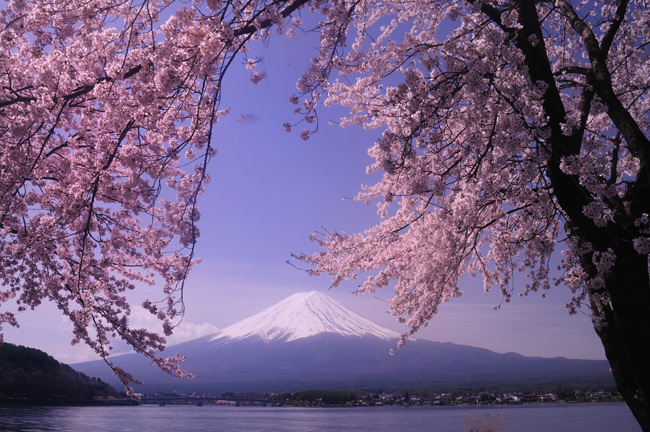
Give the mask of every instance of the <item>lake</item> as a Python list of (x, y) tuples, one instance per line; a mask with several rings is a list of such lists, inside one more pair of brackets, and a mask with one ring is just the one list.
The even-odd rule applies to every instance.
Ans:
[(406, 431), (467, 432), (466, 422), (484, 419), (498, 419), (505, 424), (503, 432), (613, 432), (641, 432), (626, 404), (616, 403), (596, 404), (553, 404), (518, 406), (478, 407), (365, 407), (343, 408), (243, 407), (222, 406), (170, 405), (163, 406), (153, 405), (104, 407), (26, 407), (0, 406), (0, 431), (15, 432), (32, 431), (37, 432), (48, 431), (93, 432), (116, 431), (278, 431), (286, 432), (321, 431)]

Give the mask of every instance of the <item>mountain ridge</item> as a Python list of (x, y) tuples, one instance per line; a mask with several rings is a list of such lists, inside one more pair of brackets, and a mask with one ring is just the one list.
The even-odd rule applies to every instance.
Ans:
[[(390, 389), (416, 388), (441, 389), (482, 386), (489, 387), (511, 386), (533, 388), (548, 386), (586, 385), (596, 387), (610, 387), (614, 384), (607, 361), (558, 358), (526, 357), (516, 353), (499, 354), (487, 349), (445, 342), (409, 340), (405, 347), (389, 354), (399, 340), (399, 333), (383, 328), (360, 316), (320, 293), (303, 293), (290, 297), (263, 311), (211, 335), (169, 347), (169, 351), (187, 356), (183, 367), (196, 376), (195, 380), (175, 380), (149, 365), (145, 359), (136, 354), (113, 357), (114, 362), (145, 382), (144, 387), (135, 387), (142, 392), (182, 390), (187, 392), (200, 391), (216, 394), (227, 391), (246, 392), (298, 391), (311, 388), (356, 390), (377, 388)], [(102, 361), (74, 364), (77, 370), (114, 382)]]

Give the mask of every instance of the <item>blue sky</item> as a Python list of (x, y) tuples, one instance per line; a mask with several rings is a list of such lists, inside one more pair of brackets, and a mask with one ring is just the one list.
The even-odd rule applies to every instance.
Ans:
[[(232, 107), (232, 114), (215, 127), (215, 141), (219, 153), (210, 166), (211, 182), (201, 200), (200, 239), (196, 254), (204, 260), (190, 275), (185, 292), (187, 313), (174, 342), (230, 325), (280, 301), (295, 292), (318, 290), (332, 296), (354, 311), (380, 324), (398, 331), (404, 328), (388, 314), (385, 301), (391, 294), (388, 289), (373, 295), (351, 296), (355, 283), (329, 290), (328, 277), (312, 277), (285, 263), (292, 252), (312, 252), (315, 246), (308, 239), (310, 233), (325, 225), (328, 229), (357, 232), (378, 222), (374, 207), (344, 198), (356, 196), (361, 184), (374, 182), (365, 173), (365, 168), (371, 161), (366, 152), (378, 133), (357, 128), (342, 129), (328, 124), (329, 120), (337, 121), (344, 112), (337, 108), (319, 109), (321, 130), (305, 143), (297, 133), (285, 133), (282, 123), (298, 121), (288, 100), (295, 89), (295, 82), (309, 61), (317, 42), (310, 36), (300, 35), (295, 39), (273, 37), (270, 42), (258, 43), (253, 53), (262, 57), (258, 70), (266, 73), (266, 78), (255, 86), (249, 80), (250, 73), (243, 66), (233, 68), (224, 84), (222, 108)], [(581, 314), (570, 316), (564, 306), (571, 296), (563, 286), (552, 289), (544, 300), (538, 297), (516, 298), (496, 312), (492, 308), (501, 302), (498, 293), (483, 294), (481, 279), (463, 279), (464, 296), (444, 305), (429, 327), (420, 332), (419, 338), (479, 346), (499, 352), (511, 351), (533, 356), (604, 359), (604, 352), (587, 316)], [(71, 327), (52, 305), (44, 305), (35, 311), (27, 311), (18, 317), (21, 326), (18, 330), (5, 327), (5, 341), (43, 349), (61, 361), (72, 363), (95, 358), (84, 346), (70, 346)], [(149, 287), (143, 294), (155, 298)]]

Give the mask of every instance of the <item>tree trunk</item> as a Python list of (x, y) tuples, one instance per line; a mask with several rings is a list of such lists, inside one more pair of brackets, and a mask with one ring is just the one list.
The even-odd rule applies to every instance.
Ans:
[(638, 254), (631, 246), (619, 248), (614, 268), (606, 278), (605, 285), (611, 301), (610, 306), (604, 309), (603, 323), (595, 322), (595, 329), (603, 344), (618, 389), (642, 428), (644, 432), (650, 432), (650, 286), (647, 257)]

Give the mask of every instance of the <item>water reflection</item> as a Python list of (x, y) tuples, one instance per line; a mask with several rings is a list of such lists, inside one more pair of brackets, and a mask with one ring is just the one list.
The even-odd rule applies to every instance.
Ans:
[(77, 432), (135, 432), (161, 430), (189, 432), (224, 431), (271, 432), (332, 432), (349, 431), (362, 432), (401, 431), (456, 432), (460, 431), (489, 432), (505, 431), (548, 432), (568, 431), (575, 432), (642, 432), (625, 404), (603, 404), (577, 404), (507, 407), (407, 407), (329, 408), (247, 407), (205, 406), (199, 409), (194, 405), (148, 405), (129, 407), (20, 407), (0, 406), (0, 431), (15, 432)]
[(504, 416), (503, 413), (491, 414), (493, 413), (482, 413), (477, 415), (464, 414), (463, 418), (464, 426), (469, 429), (470, 432), (494, 432), (503, 431), (509, 422)]

